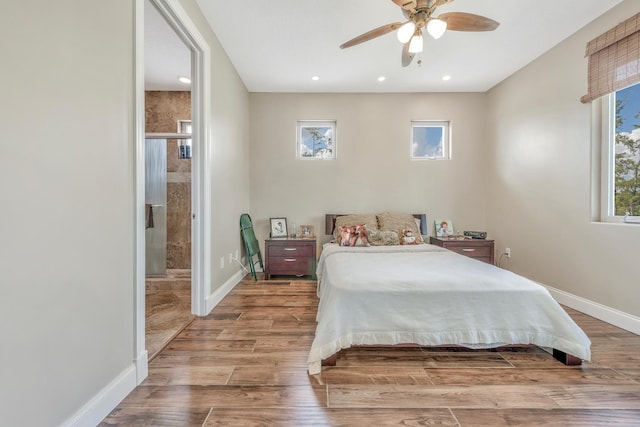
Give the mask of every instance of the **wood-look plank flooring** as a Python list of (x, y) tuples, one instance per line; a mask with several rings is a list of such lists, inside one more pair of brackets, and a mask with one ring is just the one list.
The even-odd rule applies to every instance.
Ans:
[(247, 275), (208, 316), (195, 319), (150, 362), (148, 378), (122, 401), (103, 422), (102, 426), (389, 426), (564, 426), (640, 426), (640, 337), (571, 309), (566, 309), (592, 340), (592, 361), (577, 367), (565, 366), (537, 347), (505, 349), (496, 352), (414, 348), (378, 349), (358, 348), (340, 352), (336, 367), (326, 367), (320, 375), (307, 375), (307, 355), (314, 336), (317, 301), (314, 280), (254, 281)]

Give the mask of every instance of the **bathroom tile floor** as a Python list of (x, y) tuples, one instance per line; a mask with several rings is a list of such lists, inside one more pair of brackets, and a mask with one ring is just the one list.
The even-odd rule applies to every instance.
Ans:
[(146, 279), (146, 346), (150, 361), (176, 336), (196, 318), (191, 313), (191, 270), (167, 270), (167, 277), (150, 277)]

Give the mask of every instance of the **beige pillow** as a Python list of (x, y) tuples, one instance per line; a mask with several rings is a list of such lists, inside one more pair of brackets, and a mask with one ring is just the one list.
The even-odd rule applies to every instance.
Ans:
[(417, 226), (415, 218), (410, 214), (386, 213), (376, 214), (380, 231), (381, 230), (388, 230), (396, 232), (400, 236), (405, 228), (410, 228), (412, 231), (417, 243), (423, 243), (420, 231)]
[(379, 246), (398, 245), (400, 244), (398, 235), (395, 231), (385, 230), (373, 230), (368, 233), (368, 239), (371, 246)]
[[(335, 228), (337, 231), (337, 227), (349, 227), (359, 225), (365, 225), (369, 232), (378, 229), (377, 219), (375, 214), (355, 214), (351, 215), (345, 215), (337, 217), (335, 223)], [(334, 231), (334, 235), (336, 235), (336, 231)]]

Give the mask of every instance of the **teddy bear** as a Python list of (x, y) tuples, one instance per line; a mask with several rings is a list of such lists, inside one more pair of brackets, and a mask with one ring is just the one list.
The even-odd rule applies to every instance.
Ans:
[(418, 243), (414, 235), (413, 236), (413, 231), (409, 228), (404, 228), (402, 231), (402, 235), (400, 239), (400, 244), (403, 245), (413, 245)]

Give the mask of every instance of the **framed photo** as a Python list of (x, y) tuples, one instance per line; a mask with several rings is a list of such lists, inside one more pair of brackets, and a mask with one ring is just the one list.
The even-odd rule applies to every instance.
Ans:
[(297, 159), (322, 160), (332, 160), (336, 158), (336, 121), (317, 121), (312, 120), (308, 121), (297, 121)]
[(300, 228), (300, 238), (315, 238), (314, 227), (313, 225), (301, 225)]
[(287, 222), (286, 218), (270, 218), (270, 237), (273, 238), (281, 238), (279, 237), (285, 238), (288, 236), (287, 227)]
[(447, 238), (454, 235), (454, 230), (452, 221), (447, 219), (448, 220), (435, 220), (435, 229), (437, 238)]

